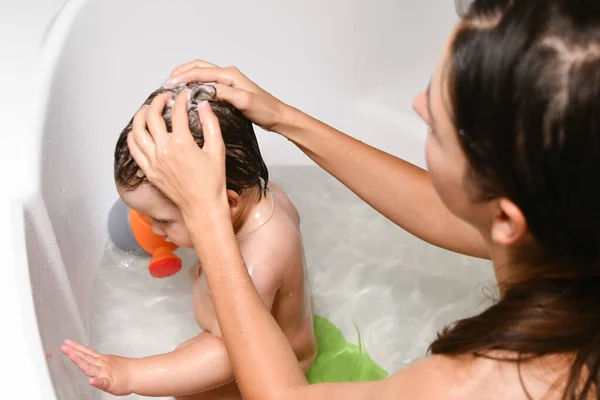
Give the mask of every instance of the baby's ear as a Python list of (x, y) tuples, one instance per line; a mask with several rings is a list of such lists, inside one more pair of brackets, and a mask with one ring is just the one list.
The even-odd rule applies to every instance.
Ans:
[(239, 194), (232, 190), (227, 190), (227, 196), (229, 205), (232, 215), (238, 211), (239, 210), (240, 202), (240, 198)]

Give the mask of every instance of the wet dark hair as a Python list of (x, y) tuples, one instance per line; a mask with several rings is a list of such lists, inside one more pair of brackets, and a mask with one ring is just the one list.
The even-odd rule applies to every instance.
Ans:
[(446, 71), (450, 106), (460, 144), (470, 166), (468, 184), (473, 185), (478, 201), (504, 197), (515, 203), (524, 214), (530, 232), (544, 255), (544, 266), (535, 271), (523, 271), (523, 278), (507, 285), (504, 296), (493, 306), (479, 315), (458, 322), (441, 333), (430, 349), (433, 354), (474, 354), (488, 356), (495, 350), (509, 350), (518, 354), (514, 361), (554, 354), (575, 356), (562, 399), (600, 398), (597, 388), (600, 364), (600, 186), (596, 181), (600, 176), (600, 2), (596, 0), (477, 0), (470, 7), (456, 31)]
[[(213, 100), (215, 96), (215, 90), (213, 86), (196, 83), (190, 83), (173, 89), (167, 89), (161, 88), (152, 93), (143, 104), (149, 105), (155, 97), (167, 91), (173, 93), (173, 100), (186, 88), (191, 90), (188, 108), (189, 126), (195, 141), (201, 148), (204, 144), (204, 138), (200, 121), (197, 112), (197, 108), (201, 101), (208, 100), (219, 121), (226, 150), (226, 170), (227, 188), (239, 194), (246, 189), (258, 187), (262, 196), (266, 189), (269, 177), (267, 168), (262, 158), (252, 123), (236, 108), (227, 103)], [(121, 133), (117, 141), (114, 157), (114, 178), (117, 186), (131, 191), (148, 180), (131, 155), (127, 143), (127, 136), (132, 128), (133, 118)], [(168, 132), (172, 131), (171, 114), (172, 101), (164, 109), (163, 116)]]

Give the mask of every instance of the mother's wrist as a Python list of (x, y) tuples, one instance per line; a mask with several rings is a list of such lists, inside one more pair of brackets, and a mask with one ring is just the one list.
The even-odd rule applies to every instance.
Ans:
[(282, 103), (282, 107), (280, 113), (279, 121), (272, 131), (274, 131), (292, 141), (295, 136), (302, 133), (307, 123), (307, 121), (310, 117), (300, 110), (286, 104)]
[(235, 236), (232, 225), (230, 212), (229, 208), (218, 207), (214, 207), (209, 210), (184, 214), (184, 220), (190, 234), (193, 243), (199, 257), (205, 257), (214, 253), (215, 255), (219, 253), (218, 247), (224, 245), (230, 249), (235, 242)]
[(211, 205), (194, 206), (181, 209), (185, 223), (192, 223), (204, 225), (217, 223), (218, 224), (223, 222), (223, 221), (231, 223), (230, 211), (227, 203), (221, 204), (216, 202)]

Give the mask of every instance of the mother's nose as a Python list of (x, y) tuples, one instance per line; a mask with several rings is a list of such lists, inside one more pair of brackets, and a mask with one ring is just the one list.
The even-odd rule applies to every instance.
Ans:
[(428, 99), (427, 98), (427, 92), (428, 91), (424, 90), (418, 94), (415, 98), (413, 102), (413, 108), (420, 117), (428, 124), (430, 124), (430, 118), (427, 103)]

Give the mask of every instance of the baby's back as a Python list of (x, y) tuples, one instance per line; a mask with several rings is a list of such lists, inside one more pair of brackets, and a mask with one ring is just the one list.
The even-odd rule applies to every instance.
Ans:
[(272, 308), (272, 313), (290, 342), (301, 364), (306, 371), (316, 356), (316, 343), (313, 330), (312, 307), (312, 298), (306, 266), (303, 245), (300, 230), (300, 218), (296, 209), (287, 196), (276, 184), (270, 185), (271, 191), (287, 218), (281, 218), (287, 221), (280, 227), (276, 225), (273, 230), (276, 235), (277, 230), (281, 228), (280, 241), (288, 235), (295, 238), (294, 250), (290, 252), (287, 267), (284, 272), (282, 286), (279, 290)]
[[(294, 206), (284, 192), (276, 184), (270, 183), (267, 198), (262, 198), (259, 208), (265, 212), (270, 212), (272, 203), (272, 215), (262, 227), (254, 232), (238, 239), (241, 252), (255, 286), (289, 341), (303, 368), (307, 370), (316, 355), (316, 344), (313, 331), (312, 318), (311, 296), (306, 269), (302, 240), (299, 228), (299, 216)], [(194, 311), (198, 324), (204, 329), (220, 337), (220, 332), (209, 290), (203, 274), (198, 270), (197, 283), (194, 287)]]
[(261, 285), (269, 286), (269, 283), (262, 280), (277, 280), (273, 301), (270, 305), (272, 314), (286, 336), (304, 369), (307, 370), (316, 355), (316, 343), (313, 335), (311, 296), (305, 262), (304, 251), (299, 227), (300, 219), (296, 209), (282, 189), (274, 183), (269, 183), (269, 192), (273, 199), (274, 208), (273, 215), (270, 221), (254, 234), (240, 240), (240, 248), (255, 284), (259, 290)]

